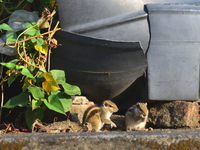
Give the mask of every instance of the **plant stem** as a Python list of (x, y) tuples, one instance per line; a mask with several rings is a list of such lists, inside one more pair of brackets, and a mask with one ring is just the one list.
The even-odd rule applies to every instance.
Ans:
[[(25, 42), (23, 42), (23, 46), (24, 56), (27, 63), (27, 58), (25, 46)], [(26, 36), (24, 36), (24, 41), (26, 38)], [(27, 67), (28, 64), (24, 65)]]
[(2, 84), (9, 76), (7, 74), (6, 77), (3, 78), (3, 76), (1, 81), (0, 84), (1, 86)]
[[(1, 123), (2, 109), (2, 108), (4, 101), (4, 92), (3, 83), (1, 86), (1, 101), (0, 114), (0, 123)], [(3, 67), (1, 64), (0, 72), (1, 78), (3, 78), (3, 74), (2, 76), (3, 71)], [(4, 62), (5, 62), (5, 61), (7, 57), (3, 60), (3, 56), (1, 53), (1, 61)]]
[(1, 23), (10, 17), (9, 15), (8, 17), (7, 17), (0, 21), (0, 23)]
[[(48, 32), (42, 33), (42, 34), (31, 37), (30, 37), (25, 40), (24, 40), (17, 42), (12, 42), (0, 43), (0, 45), (4, 45), (5, 44), (12, 48), (15, 48), (17, 43), (18, 44), (19, 44), (25, 41), (27, 41), (31, 39), (39, 37), (50, 33), (55, 32), (61, 29), (62, 28), (58, 28), (56, 29)], [(15, 46), (10, 46), (7, 44), (15, 44)]]
[(1, 101), (0, 114), (0, 123), (1, 123), (2, 109), (2, 108), (4, 101), (4, 92), (3, 83), (1, 86)]
[(40, 61), (41, 53), (39, 51), (38, 62), (37, 64), (40, 65)]
[(49, 73), (50, 69), (50, 56), (51, 52), (51, 48), (50, 46), (48, 53), (48, 63), (47, 70)]
[(56, 25), (52, 31), (51, 36), (50, 34), (49, 38), (52, 38), (56, 31), (58, 31), (58, 29), (61, 30), (59, 29), (61, 28), (57, 28), (59, 24), (59, 20)]
[(23, 61), (30, 65), (31, 65), (36, 68), (41, 68), (43, 66), (37, 66), (33, 64), (32, 64), (24, 59), (20, 53), (19, 51), (19, 47), (20, 47), (18, 42), (18, 46), (17, 50), (18, 54)]

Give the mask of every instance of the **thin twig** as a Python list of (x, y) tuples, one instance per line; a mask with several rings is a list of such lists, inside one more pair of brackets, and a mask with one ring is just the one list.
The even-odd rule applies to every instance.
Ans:
[(36, 119), (32, 127), (32, 133), (34, 133), (34, 129), (36, 125), (37, 125), (45, 129), (48, 134), (50, 131), (51, 130), (47, 129), (44, 125), (41, 124), (43, 123), (39, 123), (38, 119)]
[(57, 23), (53, 30), (51, 31), (53, 31), (49, 37), (51, 39), (55, 33), (56, 32), (59, 30), (56, 30), (61, 28), (58, 28), (59, 22), (58, 20)]
[[(25, 40), (24, 40), (17, 42), (12, 42), (0, 43), (0, 45), (4, 45), (5, 44), (12, 48), (15, 48), (17, 43), (18, 44), (19, 44), (25, 41), (27, 41), (34, 38), (40, 37), (47, 34), (58, 31), (59, 30), (62, 28), (58, 28), (56, 29), (55, 30), (55, 31), (54, 30), (40, 34), (41, 35), (36, 35), (32, 37), (30, 37)], [(15, 44), (15, 46), (11, 46), (7, 44)]]
[(48, 64), (47, 68), (48, 66), (47, 70), (49, 73), (50, 69), (50, 60), (51, 50), (51, 46), (48, 51)]
[(0, 21), (0, 23), (1, 23), (9, 18), (11, 16), (9, 16), (5, 18)]
[[(25, 46), (25, 42), (23, 42), (23, 48), (24, 56), (27, 63), (27, 56)], [(26, 36), (24, 36), (24, 41), (26, 38)], [(27, 68), (27, 64), (25, 64), (26, 66)], [(19, 45), (18, 44), (18, 46), (19, 46)]]
[[(6, 125), (5, 123), (6, 127), (7, 126), (4, 132), (4, 134), (8, 132), (6, 131), (10, 130), (8, 129), (14, 126), (11, 124)], [(11, 125), (12, 125), (12, 126), (11, 127)]]
[[(51, 51), (51, 47), (49, 47), (47, 59), (48, 59), (47, 66), (47, 70), (49, 73), (50, 69), (50, 59)], [(52, 14), (53, 14), (52, 16), (51, 14), (50, 24), (48, 30), (49, 31), (50, 31), (53, 20), (53, 15), (55, 14), (55, 9)], [(49, 46), (51, 41), (52, 36), (51, 36), (49, 32)], [(53, 29), (55, 29), (58, 27), (56, 26), (57, 27)]]
[[(2, 108), (4, 101), (4, 88), (2, 83), (1, 85), (1, 101), (0, 114), (0, 123), (1, 123), (2, 109)], [(2, 77), (3, 67), (1, 66), (0, 75), (1, 73), (2, 82), (3, 80), (3, 75)], [(1, 59), (4, 63), (2, 53), (1, 55)]]
[(12, 108), (4, 118), (8, 117), (11, 113), (14, 108)]
[(1, 86), (3, 82), (8, 81), (6, 80), (9, 76), (10, 75), (6, 75), (3, 79), (3, 76), (1, 81), (0, 84)]
[(31, 95), (29, 95), (29, 100), (31, 108), (32, 106), (32, 102)]
[(70, 121), (69, 124), (69, 128), (71, 128), (74, 132), (78, 132), (70, 125)]
[(1, 118), (2, 112), (2, 108), (4, 101), (4, 92), (3, 83), (1, 86), (1, 101), (0, 114), (0, 124), (1, 122)]
[(43, 66), (37, 66), (32, 64), (24, 59), (20, 53), (19, 48), (20, 47), (18, 42), (18, 46), (17, 50), (18, 54), (23, 61), (30, 65), (31, 65), (36, 68), (41, 68)]

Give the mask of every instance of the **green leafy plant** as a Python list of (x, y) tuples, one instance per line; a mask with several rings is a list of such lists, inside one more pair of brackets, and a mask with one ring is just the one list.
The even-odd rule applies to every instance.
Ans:
[(28, 4), (33, 2), (35, 0), (20, 0), (16, 1), (12, 0), (0, 0), (0, 19), (1, 17), (5, 19), (5, 17), (6, 17), (11, 14), (16, 10), (18, 9), (22, 9), (26, 8), (26, 7)]
[[(8, 19), (10, 14), (12, 14), (14, 11), (19, 10), (36, 11), (38, 11), (40, 15), (46, 7), (50, 9), (52, 11), (57, 7), (56, 0), (16, 0), (0, 0), (0, 23), (1, 23)], [(55, 23), (55, 20), (54, 21)]]
[[(48, 31), (42, 34), (40, 29), (45, 25), (49, 26), (49, 20), (51, 25), (55, 11), (51, 13), (46, 8), (39, 22), (37, 23), (25, 23), (23, 26), (23, 30), (16, 32), (11, 32), (6, 35), (7, 39), (6, 43), (0, 43), (16, 49), (18, 57), (9, 62), (0, 64), (8, 68), (8, 71), (6, 71), (6, 76), (2, 79), (1, 84), (7, 80), (8, 86), (9, 86), (14, 82), (17, 77), (22, 76), (23, 85), (22, 89), (22, 93), (12, 98), (7, 101), (3, 108), (12, 108), (17, 106), (22, 107), (26, 106), (30, 106), (27, 110), (25, 116), (28, 127), (31, 128), (35, 120), (43, 118), (43, 112), (47, 107), (52, 110), (65, 115), (70, 110), (72, 105), (71, 95), (80, 95), (81, 93), (79, 87), (66, 83), (65, 74), (64, 70), (49, 70), (49, 66), (47, 66), (47, 60), (50, 53), (51, 48), (57, 48), (57, 43), (56, 39), (52, 38), (55, 32), (59, 30), (58, 25), (59, 21), (56, 25), (52, 31), (50, 25)], [(12, 31), (12, 29), (6, 24), (0, 24), (0, 30)]]

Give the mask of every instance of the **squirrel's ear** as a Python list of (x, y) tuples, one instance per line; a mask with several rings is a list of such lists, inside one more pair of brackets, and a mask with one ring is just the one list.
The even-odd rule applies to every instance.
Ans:
[(144, 104), (147, 106), (147, 103)]
[(109, 100), (105, 100), (103, 103), (103, 106), (106, 106), (111, 105), (109, 104), (113, 102)]
[(103, 103), (103, 106), (107, 106), (108, 105), (106, 99)]

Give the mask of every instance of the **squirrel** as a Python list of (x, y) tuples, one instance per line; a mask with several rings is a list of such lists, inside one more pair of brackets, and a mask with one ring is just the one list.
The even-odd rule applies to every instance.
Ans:
[(118, 111), (118, 109), (117, 105), (113, 102), (109, 100), (105, 100), (102, 105), (102, 106), (99, 107), (95, 105), (93, 106), (88, 107), (84, 113), (83, 118), (82, 124), (83, 126), (86, 122), (91, 124), (93, 133), (94, 132), (99, 132), (101, 128), (102, 128), (104, 124), (110, 124), (112, 129), (112, 127), (117, 127), (110, 119), (111, 114)]
[(149, 112), (147, 107), (147, 103), (142, 103), (138, 102), (138, 103), (135, 104), (137, 105), (134, 105), (128, 109), (125, 115), (126, 131), (142, 130), (146, 130), (145, 128), (147, 120), (148, 114)]

